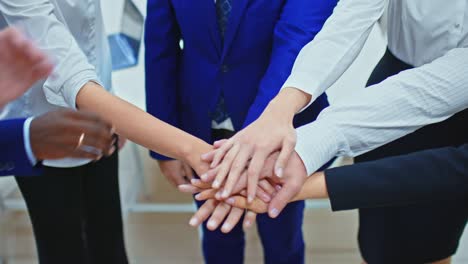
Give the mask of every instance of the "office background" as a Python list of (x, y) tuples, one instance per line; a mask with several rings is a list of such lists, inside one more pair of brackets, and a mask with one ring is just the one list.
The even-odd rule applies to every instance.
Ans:
[[(161, 263), (202, 263), (200, 247), (197, 230), (188, 226), (190, 212), (194, 209), (191, 197), (178, 192), (166, 182), (160, 174), (156, 162), (150, 159), (147, 150), (130, 143), (126, 145), (120, 156), (121, 193), (123, 201), (127, 248), (131, 262), (138, 264)], [(328, 209), (328, 203), (323, 201), (308, 202), (308, 209), (305, 215), (304, 228), (307, 247), (307, 263), (331, 263), (335, 264), (346, 263), (360, 263), (356, 240), (357, 226), (357, 211), (333, 213)], [(35, 248), (29, 221), (20, 196), (13, 179), (4, 177), (0, 182), (0, 256), (10, 264), (35, 264)], [(364, 51), (354, 65), (334, 86), (329, 93), (331, 103), (341, 96), (345, 96), (355, 89), (361, 89), (374, 66), (385, 50), (385, 32), (376, 25)], [(116, 94), (144, 109), (144, 73), (142, 60), (144, 46), (140, 48), (139, 64), (135, 67), (125, 69), (114, 72), (113, 83)], [(110, 35), (122, 32), (122, 15), (125, 0), (101, 0), (107, 30)], [(262, 249), (254, 228), (247, 235), (246, 263), (262, 263)], [(468, 264), (468, 236), (466, 233), (454, 262), (456, 264)], [(142, 0), (133, 0), (136, 6), (144, 15), (146, 1)], [(345, 158), (339, 162), (346, 163), (351, 161)]]

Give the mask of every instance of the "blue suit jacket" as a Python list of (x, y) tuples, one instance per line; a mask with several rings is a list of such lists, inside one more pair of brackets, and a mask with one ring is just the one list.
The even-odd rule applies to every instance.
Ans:
[(40, 175), (41, 170), (32, 166), (24, 147), (23, 126), (26, 119), (15, 119), (13, 120), (6, 120), (0, 121), (0, 176), (13, 175)]
[(458, 148), (451, 147), (422, 151), (407, 155), (392, 157), (372, 162), (359, 163), (355, 165), (332, 169), (326, 171), (326, 182), (333, 210), (341, 210), (361, 208), (405, 205), (417, 203), (464, 198), (468, 198), (468, 145), (464, 145)]
[[(293, 64), (302, 47), (314, 38), (332, 12), (338, 0), (233, 0), (233, 7), (223, 45), (219, 31), (214, 0), (148, 0), (145, 41), (146, 47), (146, 86), (147, 112), (206, 141), (211, 143), (211, 126), (212, 114), (222, 92), (225, 98), (226, 107), (236, 130), (241, 129), (257, 119), (269, 102), (278, 92), (291, 72)], [(298, 119), (297, 126), (314, 120), (319, 112), (329, 104), (323, 95)], [(153, 157), (164, 159), (166, 158), (153, 153)], [(183, 38), (183, 49), (178, 45)]]

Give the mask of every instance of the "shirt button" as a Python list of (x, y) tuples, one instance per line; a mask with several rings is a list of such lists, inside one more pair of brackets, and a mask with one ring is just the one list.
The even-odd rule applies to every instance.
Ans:
[(228, 73), (230, 70), (228, 65), (224, 64), (225, 65), (222, 65), (221, 69), (223, 73)]

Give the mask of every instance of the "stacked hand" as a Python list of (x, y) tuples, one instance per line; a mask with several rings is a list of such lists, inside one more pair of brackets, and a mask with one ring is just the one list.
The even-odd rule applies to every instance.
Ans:
[[(241, 175), (240, 180), (232, 190), (231, 195), (226, 198), (222, 195), (225, 190), (225, 186), (218, 188), (213, 188), (212, 183), (201, 180), (192, 180), (191, 185), (182, 185), (178, 187), (180, 191), (192, 193), (198, 193), (195, 197), (198, 201), (206, 200), (205, 204), (202, 206), (192, 218), (190, 222), (191, 226), (198, 226), (209, 218), (208, 225), (208, 229), (215, 230), (223, 223), (221, 231), (227, 233), (240, 221), (245, 209), (248, 209), (244, 219), (244, 228), (248, 228), (255, 222), (256, 214), (261, 213), (270, 212), (270, 216), (274, 218), (277, 217), (287, 204), (292, 201), (297, 200), (297, 195), (301, 189), (307, 177), (306, 172), (301, 160), (295, 152), (284, 170), (283, 178), (277, 177), (274, 173), (274, 166), (279, 156), (278, 151), (268, 157), (263, 167), (259, 173), (261, 175), (257, 185), (256, 196), (251, 202), (247, 202), (247, 194), (246, 190), (247, 184), (247, 175), (245, 171)], [(217, 170), (212, 170), (207, 173), (204, 178), (209, 180)]]
[[(200, 192), (195, 198), (199, 200), (206, 200), (206, 202), (189, 222), (196, 227), (211, 215), (208, 225), (209, 229), (214, 230), (226, 219), (222, 228), (222, 232), (229, 232), (241, 218), (244, 211), (240, 208), (228, 204), (236, 201), (236, 197), (231, 197), (237, 195), (237, 200), (247, 202), (242, 207), (251, 207), (255, 204), (262, 204), (262, 209), (255, 212), (265, 212), (266, 207), (270, 217), (276, 218), (284, 208), (299, 192), (307, 177), (305, 166), (300, 158), (294, 150), (296, 142), (296, 132), (293, 126), (293, 119), (296, 113), (310, 101), (310, 96), (294, 88), (288, 88), (281, 91), (276, 98), (272, 100), (261, 116), (253, 123), (228, 140), (219, 141), (214, 143), (214, 150), (202, 155), (202, 160), (210, 163), (210, 170), (200, 176), (201, 181), (192, 180), (192, 186), (186, 184), (179, 187), (182, 191), (195, 193)], [(244, 227), (248, 227), (253, 224), (256, 214), (248, 210), (244, 220)]]

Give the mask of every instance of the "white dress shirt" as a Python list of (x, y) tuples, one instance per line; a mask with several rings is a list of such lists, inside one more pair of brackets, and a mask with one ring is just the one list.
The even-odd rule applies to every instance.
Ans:
[(448, 2), (444, 0), (341, 0), (321, 31), (313, 41), (303, 48), (296, 61), (291, 75), (283, 87), (296, 87), (317, 98), (339, 78), (359, 54), (374, 25), (388, 7), (388, 48), (398, 59), (416, 67), (389, 78), (374, 87), (360, 90), (351, 97), (344, 98), (322, 112), (317, 121), (297, 130), (298, 140), (296, 150), (304, 162), (309, 174), (315, 171), (334, 156), (339, 155), (356, 156), (369, 151), (414, 131), (423, 126), (445, 120), (468, 106), (468, 0), (452, 0)]
[[(0, 0), (0, 28), (4, 28), (10, 25), (17, 25), (31, 38), (35, 41), (39, 48), (46, 52), (55, 64), (55, 69), (51, 77), (34, 85), (24, 96), (6, 106), (0, 113), (0, 118), (12, 118), (36, 116), (61, 107), (76, 108), (76, 96), (83, 85), (90, 81), (98, 83), (107, 89), (111, 89), (111, 73), (112, 69), (110, 53), (101, 14), (100, 0)], [(73, 167), (85, 164), (90, 160), (64, 159), (53, 161), (44, 161), (45, 165), (56, 167)]]

